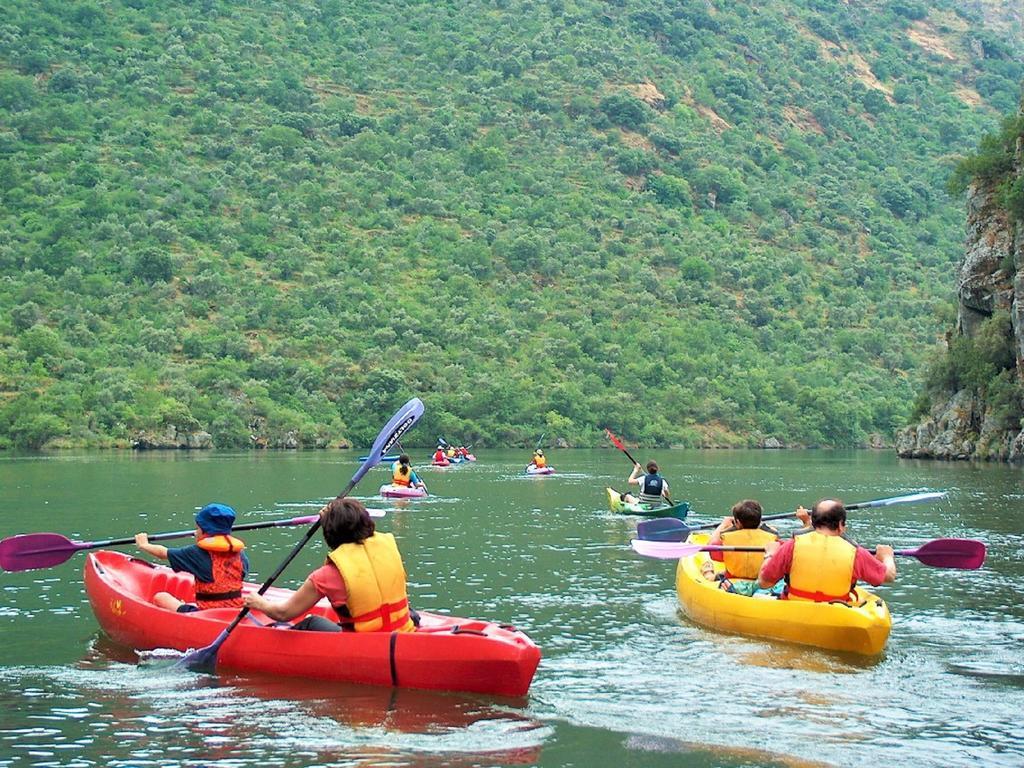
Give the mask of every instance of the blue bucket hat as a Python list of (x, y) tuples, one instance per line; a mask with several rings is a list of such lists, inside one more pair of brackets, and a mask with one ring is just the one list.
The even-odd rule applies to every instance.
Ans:
[(212, 535), (230, 533), (234, 524), (236, 515), (234, 510), (229, 506), (217, 503), (212, 503), (203, 507), (195, 516), (196, 525), (205, 533)]

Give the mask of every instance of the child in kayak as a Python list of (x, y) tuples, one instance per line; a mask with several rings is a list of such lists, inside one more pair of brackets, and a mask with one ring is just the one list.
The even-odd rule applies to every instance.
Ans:
[(154, 604), (166, 609), (182, 613), (221, 607), (239, 608), (243, 604), (241, 595), (242, 583), (249, 567), (248, 559), (244, 551), (244, 543), (231, 535), (236, 515), (230, 506), (211, 502), (195, 514), (197, 543), (179, 548), (172, 548), (150, 543), (146, 533), (138, 533), (135, 537), (136, 546), (145, 553), (162, 560), (167, 560), (174, 571), (191, 573), (196, 583), (196, 603), (186, 603), (166, 592), (157, 592), (153, 598)]
[[(750, 498), (737, 503), (732, 507), (730, 516), (724, 518), (709, 538), (708, 545), (759, 547), (778, 541), (778, 530), (762, 522), (763, 509), (760, 503)], [(721, 589), (749, 596), (754, 595), (758, 590), (757, 580), (764, 556), (762, 552), (711, 551), (710, 555), (711, 560), (725, 563), (725, 570), (715, 576), (710, 561), (703, 564), (702, 571), (706, 578), (718, 580)]]

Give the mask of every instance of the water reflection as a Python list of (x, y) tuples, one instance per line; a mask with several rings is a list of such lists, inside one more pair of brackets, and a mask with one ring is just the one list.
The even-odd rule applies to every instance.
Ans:
[(136, 654), (97, 635), (81, 661), (73, 667), (22, 667), (0, 671), (6, 722), (0, 730), (1, 754), (53, 758), (73, 749), (84, 749), (95, 758), (99, 747), (107, 765), (167, 764), (224, 761), (280, 766), (341, 763), (362, 766), (509, 765), (536, 764), (552, 729), (523, 714), (525, 700), (485, 698), (426, 691), (340, 684), (258, 675), (197, 675), (184, 671), (157, 671), (134, 664)]

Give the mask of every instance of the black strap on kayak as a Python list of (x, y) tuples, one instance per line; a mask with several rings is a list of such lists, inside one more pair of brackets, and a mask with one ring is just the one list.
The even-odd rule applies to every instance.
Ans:
[(398, 687), (398, 679), (396, 661), (396, 647), (398, 632), (396, 631), (392, 631), (390, 636), (389, 645), (390, 669), (392, 686)]

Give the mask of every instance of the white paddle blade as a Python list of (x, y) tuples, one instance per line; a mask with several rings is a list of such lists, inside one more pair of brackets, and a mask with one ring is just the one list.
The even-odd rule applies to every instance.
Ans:
[(922, 492), (919, 493), (879, 500), (870, 503), (870, 506), (887, 506), (895, 504), (903, 504), (916, 503), (947, 498), (948, 492)]
[(648, 557), (659, 559), (678, 559), (692, 555), (702, 550), (702, 546), (680, 542), (655, 541), (634, 539), (631, 542), (632, 549), (638, 554)]

